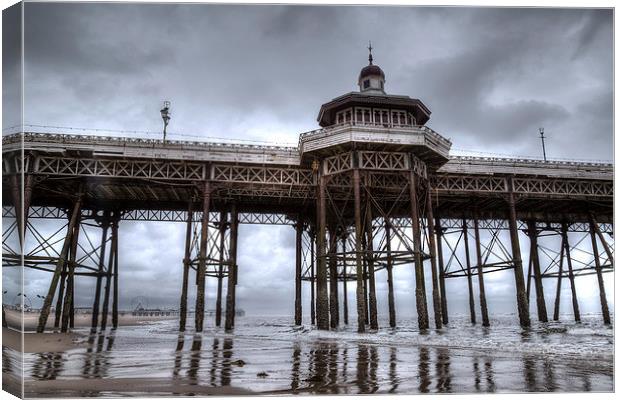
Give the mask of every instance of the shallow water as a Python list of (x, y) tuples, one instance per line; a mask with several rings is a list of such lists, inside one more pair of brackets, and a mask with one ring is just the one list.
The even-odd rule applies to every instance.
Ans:
[[(39, 387), (29, 389), (29, 382), (45, 380), (72, 380), (102, 378), (156, 378), (160, 380), (181, 381), (198, 386), (230, 386), (265, 393), (289, 392), (335, 394), (380, 393), (417, 393), (538, 392), (613, 391), (613, 329), (602, 324), (600, 316), (586, 315), (581, 323), (572, 322), (566, 317), (564, 321), (542, 324), (533, 321), (532, 329), (520, 329), (514, 315), (493, 317), (490, 329), (470, 324), (466, 318), (452, 318), (449, 326), (440, 331), (418, 332), (415, 320), (401, 320), (397, 329), (383, 328), (374, 333), (357, 334), (353, 325), (337, 331), (322, 332), (308, 326), (294, 327), (288, 317), (238, 317), (234, 334), (227, 334), (209, 318), (205, 331), (200, 335), (177, 333), (177, 321), (162, 321), (148, 325), (125, 327), (88, 337), (88, 346), (61, 353), (37, 353), (24, 355), (25, 390), (27, 396), (48, 395), (68, 396), (170, 394), (174, 391), (132, 391), (110, 387), (105, 390), (46, 390)], [(3, 347), (4, 359), (19, 357), (17, 353)], [(186, 388), (181, 394), (192, 394)], [(86, 334), (88, 329), (76, 329)]]

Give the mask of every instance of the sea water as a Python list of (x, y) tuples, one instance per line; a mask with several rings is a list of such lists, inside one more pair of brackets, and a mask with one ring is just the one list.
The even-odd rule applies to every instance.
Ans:
[[(80, 380), (121, 378), (178, 380), (199, 386), (229, 386), (266, 394), (292, 393), (348, 394), (371, 393), (391, 393), (564, 392), (613, 391), (613, 328), (603, 325), (601, 315), (585, 315), (578, 324), (565, 315), (559, 322), (540, 323), (532, 319), (532, 328), (520, 328), (516, 315), (500, 315), (491, 317), (491, 327), (470, 324), (467, 317), (452, 317), (449, 324), (440, 330), (431, 329), (420, 333), (415, 319), (400, 319), (396, 328), (387, 328), (387, 321), (380, 321), (381, 329), (358, 335), (354, 322), (335, 331), (319, 331), (309, 324), (294, 326), (290, 317), (238, 317), (233, 334), (213, 325), (213, 318), (207, 318), (203, 334), (178, 334), (178, 320), (168, 320), (137, 326), (121, 326), (115, 331), (92, 335), (87, 328), (75, 330), (84, 334), (85, 346), (60, 353), (28, 353), (24, 355), (25, 395), (91, 396), (96, 395), (171, 395), (164, 390), (157, 392), (139, 392), (111, 387), (95, 391), (81, 389), (60, 392), (40, 388), (29, 390), (28, 382), (52, 380)], [(3, 348), (4, 357), (19, 357), (10, 350)], [(180, 394), (192, 394), (191, 389)]]

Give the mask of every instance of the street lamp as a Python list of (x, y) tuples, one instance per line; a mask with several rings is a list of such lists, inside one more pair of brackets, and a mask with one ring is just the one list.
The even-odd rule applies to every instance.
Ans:
[(165, 145), (166, 139), (166, 129), (169, 122), (171, 118), (170, 115), (169, 106), (170, 108), (170, 102), (168, 101), (164, 101), (164, 106), (160, 111), (162, 119), (164, 123), (163, 132), (163, 141)]

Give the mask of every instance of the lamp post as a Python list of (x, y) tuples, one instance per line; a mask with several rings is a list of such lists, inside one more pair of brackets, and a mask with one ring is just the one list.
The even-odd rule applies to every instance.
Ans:
[(163, 142), (165, 145), (166, 141), (166, 129), (169, 122), (171, 118), (170, 116), (170, 112), (169, 108), (170, 106), (170, 102), (168, 101), (164, 101), (164, 106), (160, 111), (162, 119), (164, 123), (163, 132)]
[(543, 157), (545, 162), (546, 160), (547, 162), (546, 156), (545, 143), (544, 128), (539, 128), (539, 132), (542, 143)]

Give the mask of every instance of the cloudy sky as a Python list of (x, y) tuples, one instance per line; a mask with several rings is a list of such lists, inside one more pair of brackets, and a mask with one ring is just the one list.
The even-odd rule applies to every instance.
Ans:
[[(25, 124), (157, 132), (161, 130), (159, 111), (163, 100), (172, 101), (172, 120), (168, 129), (180, 139), (190, 137), (236, 139), (296, 144), (299, 133), (317, 128), (316, 117), (321, 104), (355, 89), (358, 72), (367, 62), (367, 42), (372, 39), (374, 60), (386, 72), (386, 92), (419, 98), (433, 111), (428, 126), (452, 140), (454, 150), (540, 157), (539, 126), (545, 128), (549, 158), (612, 160), (613, 156), (612, 65), (613, 13), (609, 10), (436, 8), (400, 7), (270, 6), (106, 4), (25, 4), (24, 120)], [(183, 224), (123, 223), (121, 253), (121, 293), (126, 305), (134, 295), (151, 296), (153, 304), (176, 306), (180, 286), (183, 233)], [(240, 233), (239, 306), (253, 313), (292, 314), (294, 233), (291, 227), (242, 226)], [(19, 83), (19, 46), (4, 43), (3, 72), (3, 129), (19, 123), (19, 110), (12, 98)], [(487, 291), (491, 312), (507, 312), (515, 310), (511, 273), (489, 274)], [(413, 273), (410, 267), (401, 267), (396, 274), (400, 314), (413, 314)], [(464, 311), (465, 280), (449, 282), (451, 311)], [(581, 279), (584, 312), (598, 310), (594, 280)], [(44, 293), (47, 280), (31, 271), (26, 292)], [(385, 278), (379, 275), (379, 308), (387, 309)], [(84, 282), (78, 289), (79, 300), (86, 305), (91, 284)], [(4, 15), (4, 33), (19, 30), (15, 20)], [(159, 282), (167, 282), (155, 295), (151, 288)], [(608, 278), (610, 302), (613, 286)], [(163, 256), (159, 249), (170, 249)]]

